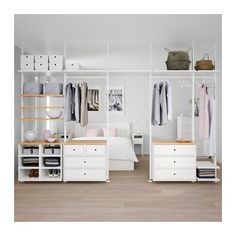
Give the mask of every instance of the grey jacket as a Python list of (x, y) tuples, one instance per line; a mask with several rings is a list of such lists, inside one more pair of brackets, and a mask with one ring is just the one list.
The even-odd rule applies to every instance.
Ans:
[(155, 126), (160, 124), (160, 101), (159, 84), (154, 84), (153, 92), (152, 103), (152, 110), (151, 119), (152, 125), (154, 125)]
[(75, 119), (75, 113), (74, 100), (75, 92), (75, 88), (74, 88), (72, 83), (68, 83), (66, 86), (65, 91), (65, 105), (64, 112), (66, 121), (74, 121)]

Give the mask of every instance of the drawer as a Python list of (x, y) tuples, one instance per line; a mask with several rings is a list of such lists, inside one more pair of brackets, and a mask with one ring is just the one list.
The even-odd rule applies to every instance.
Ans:
[(143, 139), (137, 139), (133, 140), (133, 143), (136, 144), (143, 144)]
[(64, 145), (64, 155), (70, 156), (73, 155), (71, 156), (79, 155), (83, 155), (84, 153), (84, 149), (83, 145)]
[(177, 158), (173, 158), (164, 157), (160, 158), (155, 158), (154, 163), (155, 168), (164, 168), (168, 169), (179, 168), (196, 168), (196, 159), (193, 157)]
[(64, 172), (63, 179), (66, 181), (105, 181), (106, 179), (106, 171), (104, 170), (64, 170)]
[(181, 170), (177, 169), (155, 169), (154, 176), (154, 180), (165, 181), (192, 181), (196, 180), (196, 169), (185, 169)]
[(157, 155), (194, 155), (195, 153), (195, 149), (196, 149), (195, 145), (155, 145), (154, 149), (154, 153)]
[(106, 158), (104, 157), (95, 157), (97, 158), (91, 157), (68, 157), (64, 159), (64, 168), (67, 169), (85, 169), (90, 168), (105, 169), (106, 165)]
[(105, 155), (105, 145), (86, 145), (86, 154), (89, 155)]

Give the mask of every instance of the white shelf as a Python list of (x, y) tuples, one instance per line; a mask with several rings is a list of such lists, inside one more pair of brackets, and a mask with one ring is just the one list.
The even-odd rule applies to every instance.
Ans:
[(48, 154), (43, 154), (42, 157), (60, 157), (63, 156), (59, 154), (57, 155), (50, 154), (46, 155)]
[(26, 155), (22, 154), (18, 156), (21, 157), (39, 157), (39, 155), (30, 155), (26, 154), (28, 155)]
[(46, 167), (44, 166), (39, 168), (45, 170), (54, 169), (62, 169), (62, 167), (61, 166), (55, 167)]
[(99, 70), (91, 70), (93, 69), (89, 70), (84, 70), (80, 69), (82, 70), (63, 70), (63, 73), (79, 74), (82, 73), (80, 74), (87, 73), (105, 73), (108, 71), (106, 70), (101, 70), (103, 69)]
[(220, 169), (220, 167), (209, 161), (197, 161), (196, 167), (202, 169)]
[(197, 176), (197, 181), (202, 182), (219, 182), (220, 180), (221, 179), (215, 178), (198, 178)]
[(32, 169), (39, 169), (39, 167), (30, 167), (26, 166), (28, 167), (21, 166), (18, 168), (23, 170)]
[(18, 70), (18, 72), (23, 73), (63, 73), (63, 71), (56, 71), (48, 70), (44, 71), (36, 70), (28, 70), (30, 71), (22, 70)]

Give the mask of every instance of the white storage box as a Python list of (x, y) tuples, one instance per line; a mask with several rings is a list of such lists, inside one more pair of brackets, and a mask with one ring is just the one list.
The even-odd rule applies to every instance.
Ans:
[(24, 83), (23, 88), (23, 93), (26, 94), (43, 94), (43, 84), (41, 83), (30, 83), (26, 82), (28, 83)]
[(53, 153), (53, 148), (51, 147), (47, 148), (44, 148), (44, 154), (48, 155), (52, 155)]
[(22, 55), (20, 56), (21, 60), (21, 63), (34, 63), (34, 55)]
[(48, 69), (48, 63), (35, 63), (35, 70), (38, 71), (47, 71)]
[(53, 154), (56, 155), (60, 155), (60, 148), (54, 148), (53, 150)]
[(80, 63), (76, 62), (67, 62), (66, 65), (66, 70), (80, 70)]
[(21, 63), (21, 70), (24, 71), (33, 71), (34, 69), (34, 63)]
[(49, 55), (49, 63), (63, 64), (63, 56), (61, 55)]
[(38, 155), (39, 153), (39, 148), (32, 148), (32, 154), (34, 155)]
[(24, 155), (28, 155), (33, 154), (31, 152), (31, 148), (29, 147), (24, 147), (22, 151), (23, 156)]
[(35, 55), (35, 63), (48, 63), (49, 62), (49, 58), (48, 55)]
[(57, 64), (59, 63), (50, 62), (49, 65), (49, 70), (52, 71), (62, 71), (63, 69), (63, 64), (61, 63)]
[(63, 84), (61, 83), (45, 83), (43, 86), (43, 93), (46, 94), (63, 94)]

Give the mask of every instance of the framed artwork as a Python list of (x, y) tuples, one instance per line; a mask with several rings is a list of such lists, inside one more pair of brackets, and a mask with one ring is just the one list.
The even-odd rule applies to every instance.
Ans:
[(99, 111), (100, 105), (100, 89), (98, 88), (90, 88), (92, 89), (88, 89), (88, 111)]
[(125, 100), (124, 87), (113, 87), (108, 90), (108, 93), (109, 111), (115, 114), (124, 114), (125, 103), (124, 102)]

